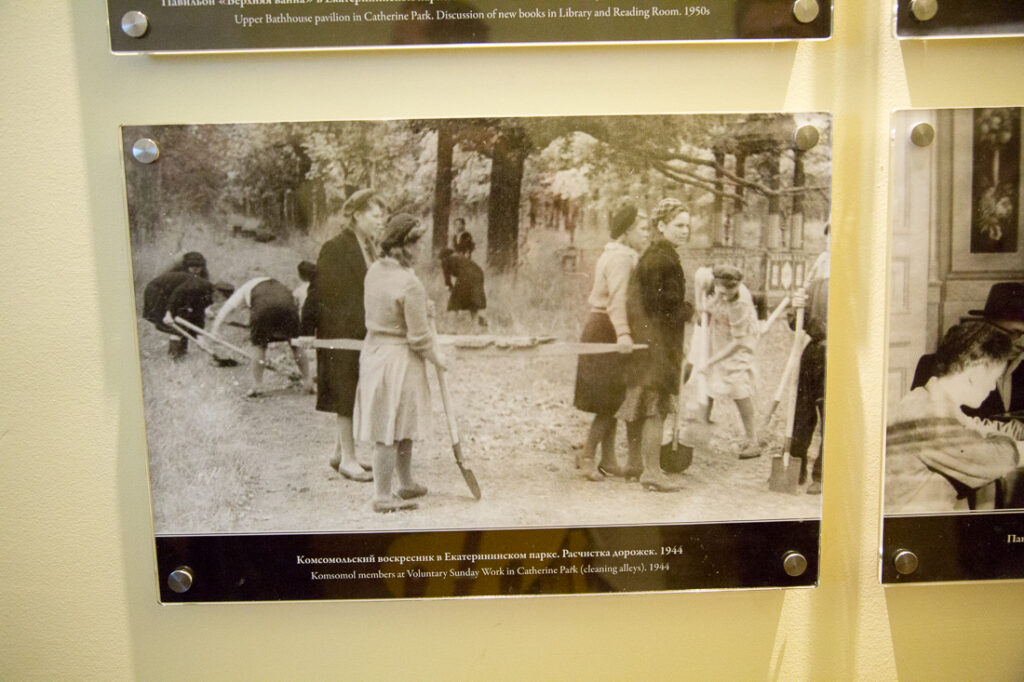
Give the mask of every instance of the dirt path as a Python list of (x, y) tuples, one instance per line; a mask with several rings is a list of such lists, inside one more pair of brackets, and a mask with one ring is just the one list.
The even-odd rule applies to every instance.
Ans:
[[(158, 533), (277, 532), (643, 524), (820, 517), (820, 496), (768, 492), (770, 453), (781, 448), (781, 426), (777, 422), (767, 438), (770, 447), (760, 459), (739, 461), (733, 452), (741, 429), (734, 405), (716, 406), (714, 432), (708, 451), (697, 451), (693, 465), (677, 478), (685, 488), (679, 493), (658, 494), (645, 491), (638, 484), (612, 479), (599, 483), (586, 482), (574, 467), (575, 451), (581, 446), (590, 419), (571, 406), (576, 361), (574, 357), (496, 360), (462, 355), (454, 362), (449, 381), (458, 410), (464, 452), (484, 491), (480, 502), (472, 498), (454, 462), (436, 385), (432, 385), (434, 421), (432, 437), (414, 450), (414, 472), (430, 490), (416, 511), (382, 515), (371, 511), (372, 484), (347, 481), (326, 465), (334, 443), (334, 417), (314, 410), (315, 397), (290, 386), (284, 377), (268, 374), (269, 394), (256, 400), (241, 397), (248, 384), (248, 368), (213, 368), (207, 357), (193, 350), (184, 362), (173, 363), (166, 357), (163, 337), (144, 324), (140, 328), (156, 528)], [(780, 326), (769, 332), (765, 348), (758, 408), (763, 415), (777, 374), (772, 370), (787, 347), (788, 331)], [(624, 437), (620, 433), (619, 458), (625, 457)], [(369, 461), (369, 448), (361, 448), (360, 457)]]

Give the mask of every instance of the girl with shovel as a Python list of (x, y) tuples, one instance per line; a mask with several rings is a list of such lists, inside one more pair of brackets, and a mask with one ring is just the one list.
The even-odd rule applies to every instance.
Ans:
[(713, 270), (715, 295), (709, 306), (710, 357), (703, 363), (695, 366), (694, 371), (707, 373), (710, 396), (714, 399), (728, 398), (734, 401), (740, 414), (747, 439), (739, 453), (740, 460), (759, 457), (753, 398), (755, 389), (755, 354), (759, 331), (759, 323), (754, 305), (749, 296), (743, 296), (741, 290), (742, 272), (732, 265), (718, 265)]
[[(427, 293), (411, 268), (425, 230), (416, 217), (400, 212), (388, 219), (380, 245), (381, 257), (370, 266), (364, 282), (364, 303), (367, 333), (359, 361), (359, 378), (353, 416), (356, 440), (374, 443), (373, 474), (375, 493), (372, 504), (374, 511), (382, 513), (417, 508), (413, 499), (427, 494), (427, 488), (414, 480), (412, 473), (412, 441), (427, 438), (431, 412), (425, 360), (445, 369), (436, 352), (436, 340), (429, 317)], [(392, 491), (394, 472), (398, 473), (398, 489)]]

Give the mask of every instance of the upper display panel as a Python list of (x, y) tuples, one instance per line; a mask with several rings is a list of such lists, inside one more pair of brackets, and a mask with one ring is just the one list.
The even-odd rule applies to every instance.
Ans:
[(896, 13), (896, 34), (898, 38), (936, 38), (983, 37), (1024, 35), (1024, 4), (1018, 0), (897, 0)]
[(709, 0), (697, 3), (674, 0), (601, 0), (583, 3), (563, 0), (538, 0), (529, 3), (509, 0), (251, 0), (107, 0), (113, 53), (282, 50), (453, 45), (781, 40), (826, 39), (831, 35), (831, 3), (825, 0)]

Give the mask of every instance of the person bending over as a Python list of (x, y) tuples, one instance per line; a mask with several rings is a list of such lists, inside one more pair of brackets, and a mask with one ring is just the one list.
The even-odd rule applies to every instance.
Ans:
[[(220, 308), (213, 322), (211, 333), (217, 336), (227, 317), (240, 308), (249, 309), (250, 341), (255, 349), (256, 361), (252, 363), (252, 384), (246, 396), (252, 397), (261, 396), (267, 348), (271, 342), (289, 342), (300, 335), (299, 322), (299, 313), (291, 292), (280, 281), (267, 277), (256, 277), (241, 285)], [(290, 345), (293, 356), (300, 370), (300, 377), (304, 390), (312, 390), (307, 359), (302, 349)]]

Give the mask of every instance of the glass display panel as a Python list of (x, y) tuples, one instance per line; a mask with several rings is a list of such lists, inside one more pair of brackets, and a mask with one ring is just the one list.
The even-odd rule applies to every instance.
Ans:
[(832, 133), (829, 113), (770, 113), (154, 125), (122, 127), (133, 275), (161, 599), (167, 602), (559, 594), (816, 585), (821, 499)]
[(885, 583), (1024, 578), (1021, 546), (1024, 533), (1024, 495), (1019, 468), (1024, 436), (1024, 235), (1022, 228), (1022, 147), (1020, 107), (898, 111), (894, 117), (889, 294), (887, 419), (881, 571)]

